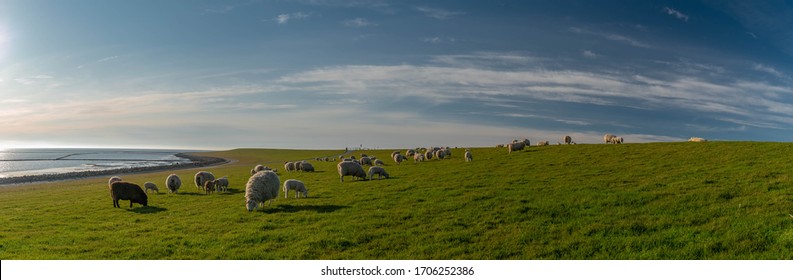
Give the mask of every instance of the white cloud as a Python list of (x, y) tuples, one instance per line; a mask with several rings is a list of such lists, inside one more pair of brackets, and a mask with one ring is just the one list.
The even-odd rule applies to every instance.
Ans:
[(765, 65), (761, 64), (755, 64), (752, 69), (756, 71), (762, 72), (773, 75), (774, 76), (781, 79), (790, 79), (790, 76), (787, 75), (781, 72), (770, 66)]
[(689, 16), (680, 12), (680, 11), (668, 7), (664, 7), (663, 10), (665, 12), (669, 15), (671, 15), (675, 17), (680, 20), (688, 22), (687, 21), (689, 20)]
[(96, 62), (98, 63), (105, 62), (117, 59), (120, 57), (118, 56), (109, 56), (111, 57), (107, 57), (97, 60)]
[(365, 18), (354, 18), (356, 19), (351, 19), (344, 22), (344, 25), (348, 27), (360, 27), (375, 26), (376, 24), (369, 21)]
[(569, 30), (574, 33), (581, 34), (585, 34), (598, 36), (605, 39), (617, 42), (628, 44), (632, 46), (644, 48), (651, 48), (653, 47), (642, 42), (626, 36), (618, 34), (608, 33), (590, 30), (582, 28), (575, 27), (571, 27)]
[(589, 58), (596, 58), (600, 55), (598, 55), (593, 52), (589, 50), (584, 50), (582, 53), (583, 56)]
[(464, 15), (466, 12), (458, 11), (451, 11), (437, 8), (433, 8), (424, 6), (420, 6), (415, 9), (425, 14), (426, 16), (441, 20), (448, 19), (455, 16)]
[(456, 41), (456, 39), (451, 37), (426, 37), (421, 39), (422, 42), (433, 44), (445, 44), (443, 43), (454, 44)]
[(302, 12), (290, 13), (280, 14), (271, 20), (275, 20), (279, 25), (287, 24), (290, 20), (297, 20), (304, 19), (310, 17), (311, 13), (305, 13), (301, 11)]

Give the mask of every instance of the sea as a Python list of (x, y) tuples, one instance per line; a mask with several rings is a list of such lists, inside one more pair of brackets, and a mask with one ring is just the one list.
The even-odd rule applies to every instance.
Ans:
[(155, 166), (172, 165), (182, 163), (190, 163), (189, 159), (175, 156), (179, 153), (196, 152), (193, 150), (166, 150), (144, 149), (71, 149), (10, 149), (0, 150), (0, 178), (6, 178), (41, 175), (46, 175), (90, 171), (101, 171)]

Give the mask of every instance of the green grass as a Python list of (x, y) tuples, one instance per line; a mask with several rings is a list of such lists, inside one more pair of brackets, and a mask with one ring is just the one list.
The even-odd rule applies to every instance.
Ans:
[[(174, 171), (185, 183), (178, 194), (151, 194), (148, 207), (135, 206), (130, 210), (123, 200), (121, 209), (113, 208), (105, 178), (0, 188), (0, 259), (486, 259), (793, 259), (793, 166), (793, 143), (713, 142), (705, 143), (669, 143), (530, 147), (527, 151), (508, 153), (505, 148), (473, 148), (474, 161), (468, 164), (462, 160), (463, 149), (454, 149), (452, 159), (414, 164), (411, 160), (398, 166), (388, 159), (391, 150), (365, 151), (386, 161), (391, 180), (339, 182), (334, 163), (312, 161), (318, 173), (285, 173), (283, 161), (339, 154), (343, 151), (241, 149), (210, 154), (238, 160), (231, 164), (203, 169), (230, 178), (232, 193), (204, 195), (191, 182), (195, 170)], [(244, 209), (244, 185), (254, 164), (263, 163), (278, 169), (281, 181), (293, 178), (305, 181), (310, 190), (310, 198), (279, 197), (271, 207), (250, 213)], [(154, 181), (164, 191), (163, 181), (170, 172), (121, 176), (132, 182)]]

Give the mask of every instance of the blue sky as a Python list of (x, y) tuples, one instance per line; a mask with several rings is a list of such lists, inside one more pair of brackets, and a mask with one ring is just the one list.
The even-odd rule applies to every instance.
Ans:
[(0, 0), (0, 107), (0, 147), (143, 147), (221, 149), (242, 147), (307, 148), (453, 146), (491, 146), (517, 139), (558, 142), (567, 134), (579, 143), (599, 143), (606, 132), (620, 135), (628, 142), (681, 141), (694, 136), (717, 140), (793, 141), (793, 4), (785, 1), (352, 1), (321, 0), (289, 1), (42, 1)]

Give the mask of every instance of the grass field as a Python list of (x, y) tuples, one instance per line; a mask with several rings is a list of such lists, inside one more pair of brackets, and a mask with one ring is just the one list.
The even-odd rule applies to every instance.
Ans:
[[(410, 160), (398, 166), (388, 159), (392, 150), (364, 151), (385, 160), (392, 178), (385, 180), (340, 182), (334, 163), (312, 161), (316, 173), (285, 173), (282, 162), (339, 154), (344, 151), (257, 150), (251, 149), (208, 153), (236, 160), (233, 164), (204, 168), (217, 176), (229, 176), (231, 193), (205, 195), (192, 184), (192, 176), (197, 170), (173, 171), (184, 180), (179, 194), (150, 194), (148, 208), (136, 204), (131, 210), (127, 201), (121, 201), (122, 209), (113, 208), (105, 178), (100, 178), (0, 188), (0, 259), (456, 259), (788, 259), (793, 257), (793, 143), (710, 142), (696, 143), (605, 144), (534, 147), (508, 155), (505, 148), (473, 148), (474, 162), (465, 163), (462, 149), (454, 149), (452, 159), (415, 164)], [(310, 198), (279, 197), (271, 207), (248, 213), (244, 204), (244, 186), (255, 163), (265, 163), (278, 169), (281, 181), (294, 178), (305, 182), (310, 190)], [(154, 181), (163, 192), (167, 172), (121, 176), (131, 182)]]

